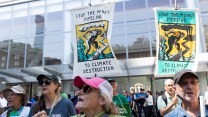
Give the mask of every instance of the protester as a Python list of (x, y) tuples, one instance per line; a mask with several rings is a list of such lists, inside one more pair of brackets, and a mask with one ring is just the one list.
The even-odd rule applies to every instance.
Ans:
[(69, 117), (77, 114), (74, 108), (73, 104), (69, 99), (63, 98), (60, 95), (59, 89), (60, 86), (59, 81), (56, 75), (52, 75), (48, 74), (48, 75), (41, 74), (37, 76), (37, 80), (39, 85), (41, 88), (42, 94), (40, 97), (39, 101), (31, 107), (31, 109), (30, 113), (28, 117), (65, 117)]
[(121, 94), (119, 94), (117, 93), (117, 89), (118, 85), (116, 81), (112, 79), (109, 79), (108, 81), (111, 85), (113, 88), (113, 100), (114, 104), (118, 106), (120, 115), (127, 117), (131, 117), (131, 109), (129, 104), (125, 96)]
[(119, 117), (118, 114), (116, 106), (112, 103), (113, 91), (113, 90), (110, 84), (105, 80), (101, 78), (96, 77), (89, 79), (83, 78), (85, 77), (76, 76), (74, 79), (74, 85), (80, 89), (78, 91), (79, 99), (75, 107), (85, 114), (84, 115), (80, 115), (80, 114), (74, 117)]
[[(72, 101), (74, 106), (76, 106), (76, 105), (78, 101), (78, 90), (74, 90), (74, 95), (69, 99)], [(78, 115), (80, 112), (77, 108), (76, 111)]]
[(3, 97), (7, 98), (8, 106), (12, 108), (10, 108), (1, 114), (1, 117), (27, 117), (29, 113), (30, 109), (30, 107), (26, 107), (25, 105), (27, 102), (27, 96), (25, 91), (22, 87), (18, 85), (19, 86), (12, 86), (11, 88), (7, 88), (2, 91)]
[(143, 110), (145, 117), (147, 116), (147, 114), (146, 109), (144, 105), (146, 101), (147, 95), (144, 91), (144, 88), (141, 88), (139, 93), (134, 94), (136, 95), (136, 99), (135, 99), (138, 109), (138, 111), (139, 117), (142, 117), (142, 110)]
[(0, 93), (0, 108), (8, 107), (7, 106), (7, 101), (3, 96), (1, 90)]
[(147, 96), (149, 97), (146, 98), (147, 104), (147, 114), (146, 112), (147, 116), (148, 117), (153, 117), (153, 101), (152, 92), (151, 91), (147, 91)]
[(62, 85), (63, 85), (61, 80), (59, 80), (59, 86), (60, 84), (59, 89), (61, 97), (68, 99), (68, 95), (66, 93), (62, 92)]
[[(176, 90), (176, 94), (182, 101), (181, 105), (176, 108), (171, 112), (166, 115), (165, 117), (199, 117), (200, 115), (200, 111), (199, 96), (200, 90), (198, 78), (197, 74), (191, 70), (187, 69), (183, 69), (175, 74), (173, 80), (174, 78), (174, 82)], [(208, 116), (208, 112), (206, 109), (206, 116)]]
[(134, 117), (138, 117), (136, 112), (138, 111), (137, 108), (136, 103), (134, 99), (134, 93), (131, 93), (130, 95), (132, 99), (132, 104), (130, 105), (132, 113), (132, 114)]
[(39, 96), (35, 95), (34, 95), (30, 102), (33, 104), (37, 102), (39, 100)]
[(180, 101), (178, 101), (178, 99), (176, 95), (175, 96), (174, 81), (171, 79), (167, 79), (164, 84), (164, 88), (165, 90), (164, 94), (160, 95), (157, 100), (157, 107), (159, 111), (160, 116), (163, 116), (170, 112), (171, 110), (175, 109)]
[(124, 89), (123, 94), (126, 98), (130, 106), (131, 104), (132, 106), (132, 97), (130, 96), (128, 91), (125, 90)]

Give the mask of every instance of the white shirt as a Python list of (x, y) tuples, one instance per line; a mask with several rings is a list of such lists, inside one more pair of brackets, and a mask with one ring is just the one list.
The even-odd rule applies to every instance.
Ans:
[(149, 106), (153, 105), (153, 99), (152, 95), (149, 95), (147, 99), (146, 98), (147, 102), (148, 107)]
[(7, 100), (5, 98), (1, 98), (0, 96), (0, 108), (7, 107)]

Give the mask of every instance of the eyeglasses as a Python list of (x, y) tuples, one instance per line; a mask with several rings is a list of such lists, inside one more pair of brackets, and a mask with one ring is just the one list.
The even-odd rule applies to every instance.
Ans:
[(91, 87), (87, 85), (85, 86), (83, 86), (80, 90), (84, 91), (82, 92), (86, 94), (90, 92), (91, 90), (92, 92), (92, 87)]
[(43, 84), (48, 85), (51, 83), (51, 80), (46, 80), (44, 81), (38, 81), (38, 83), (41, 87)]

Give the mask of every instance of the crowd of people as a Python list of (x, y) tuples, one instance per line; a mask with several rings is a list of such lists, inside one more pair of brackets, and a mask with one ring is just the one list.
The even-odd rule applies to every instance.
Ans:
[[(122, 93), (117, 92), (118, 87), (118, 83), (114, 79), (110, 79), (106, 80), (98, 77), (88, 78), (76, 76), (73, 81), (74, 85), (78, 90), (74, 91), (74, 97), (61, 92), (62, 83), (56, 75), (50, 74), (41, 74), (37, 76), (37, 80), (38, 84), (41, 88), (41, 96), (34, 96), (31, 101), (32, 104), (28, 104), (28, 97), (24, 88), (19, 85), (6, 88), (0, 91), (0, 113), (1, 113), (0, 117), (139, 117), (196, 117), (200, 116), (201, 112), (200, 108), (199, 97), (200, 90), (199, 85), (199, 79), (196, 73), (187, 69), (185, 69), (178, 72), (174, 75), (173, 79), (169, 79), (165, 80), (164, 85), (164, 92), (159, 95), (156, 102), (153, 101), (153, 96), (151, 91), (147, 90), (146, 92), (142, 86), (139, 91), (135, 93), (131, 93), (125, 89)], [(208, 116), (208, 109), (205, 107), (205, 115)]]

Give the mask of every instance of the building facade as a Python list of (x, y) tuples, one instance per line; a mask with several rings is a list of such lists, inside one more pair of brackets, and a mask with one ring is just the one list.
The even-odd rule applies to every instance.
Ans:
[[(24, 86), (30, 95), (30, 97), (36, 94), (38, 87), (36, 81), (36, 76), (40, 73), (52, 73), (58, 75), (63, 81), (63, 91), (69, 93), (75, 89), (72, 82), (73, 64), (73, 46), (71, 18), (70, 10), (87, 6), (91, 3), (93, 5), (112, 1), (110, 0), (6, 0), (1, 2), (0, 3), (0, 75), (1, 87), (5, 87), (9, 85), (20, 84)], [(131, 92), (137, 92), (139, 87), (143, 87), (147, 90), (151, 90), (155, 93), (164, 90), (163, 85), (165, 78), (154, 78), (154, 65), (156, 53), (156, 47), (155, 20), (153, 8), (156, 7), (175, 7), (175, 0), (114, 0), (116, 1), (114, 18), (111, 41), (111, 45), (117, 59), (118, 59), (123, 72), (119, 77), (111, 76), (119, 82), (119, 93), (123, 90), (127, 90)], [(198, 8), (200, 12), (200, 46), (199, 63), (197, 71), (200, 77), (201, 89), (201, 94), (202, 96), (207, 85), (208, 57), (207, 49), (208, 45), (208, 0), (177, 0), (177, 6), (181, 8)]]

